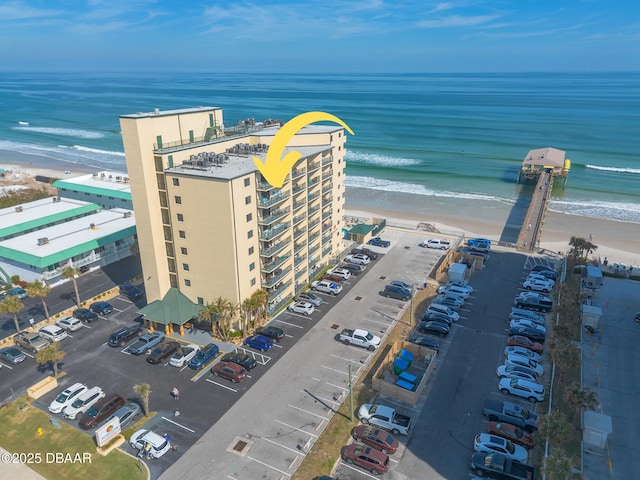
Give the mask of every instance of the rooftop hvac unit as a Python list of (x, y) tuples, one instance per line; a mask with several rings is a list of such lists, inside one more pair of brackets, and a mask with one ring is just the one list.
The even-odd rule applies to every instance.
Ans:
[(110, 180), (114, 179), (113, 178), (113, 175), (109, 175), (108, 178)]
[(23, 206), (16, 206), (15, 209), (16, 213), (17, 211), (18, 213), (23, 211)]
[(90, 224), (90, 229), (94, 229), (95, 228), (95, 224), (93, 223)]
[(128, 183), (129, 181), (129, 177), (123, 177), (123, 182)]
[(116, 176), (115, 179), (117, 182), (121, 182), (122, 181), (122, 177), (120, 176)]
[(57, 203), (60, 202), (60, 197), (58, 196), (54, 196), (53, 199), (53, 203)]
[(46, 237), (41, 237), (43, 238), (38, 238), (37, 243), (38, 246), (41, 246), (49, 243), (49, 239)]
[(124, 218), (127, 218), (131, 217), (132, 212), (128, 211), (124, 213)]

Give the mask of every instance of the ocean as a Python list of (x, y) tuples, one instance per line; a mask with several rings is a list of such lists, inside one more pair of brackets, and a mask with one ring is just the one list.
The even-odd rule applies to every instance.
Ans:
[(226, 126), (246, 118), (287, 120), (298, 114), (313, 110), (327, 111), (343, 119), (356, 133), (347, 142), (347, 199), (365, 203), (392, 194), (397, 204), (406, 197), (406, 205), (420, 205), (424, 211), (437, 204), (444, 211), (461, 202), (483, 210), (512, 206), (525, 187), (516, 183), (518, 168), (529, 150), (551, 146), (565, 151), (572, 164), (566, 189), (554, 188), (550, 210), (559, 212), (640, 223), (640, 73), (546, 74), (327, 74), (323, 75), (237, 74), (116, 74), (4, 73), (0, 79), (0, 148), (108, 169), (124, 170), (126, 166), (119, 129), (119, 115), (145, 111), (166, 110), (206, 105), (222, 107)]

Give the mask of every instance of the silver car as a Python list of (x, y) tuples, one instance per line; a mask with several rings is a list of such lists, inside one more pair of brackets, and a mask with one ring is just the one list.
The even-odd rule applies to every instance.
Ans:
[(292, 304), (288, 307), (288, 310), (294, 313), (299, 313), (307, 316), (312, 314), (314, 311), (314, 305), (308, 302), (299, 301)]
[(142, 412), (140, 406), (134, 402), (130, 402), (119, 409), (115, 412), (108, 418), (107, 422), (111, 421), (114, 417), (118, 417), (119, 419), (121, 430), (123, 431), (131, 424), (140, 416)]
[(314, 293), (313, 292), (307, 291), (308, 292), (303, 292), (297, 295), (296, 300), (298, 301), (311, 303), (316, 307), (320, 306), (323, 302), (322, 298)]

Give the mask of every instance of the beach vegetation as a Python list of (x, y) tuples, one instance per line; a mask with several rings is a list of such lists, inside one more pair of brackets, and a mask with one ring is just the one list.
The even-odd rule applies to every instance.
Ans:
[(7, 315), (12, 315), (14, 322), (15, 328), (18, 333), (20, 329), (19, 321), (17, 315), (24, 307), (23, 302), (16, 296), (12, 295), (8, 295), (0, 301), (0, 314)]
[(73, 282), (76, 298), (76, 303), (80, 308), (82, 305), (82, 301), (81, 303), (76, 277), (78, 274), (79, 270), (71, 266), (67, 266), (69, 267), (64, 268), (61, 274), (64, 279), (70, 280)]
[(564, 400), (574, 409), (574, 414), (573, 418), (574, 424), (579, 420), (579, 415), (582, 410), (594, 410), (598, 404), (598, 400), (597, 393), (592, 391), (587, 387), (582, 387), (579, 382), (575, 382), (565, 388), (563, 396)]
[(57, 378), (58, 372), (58, 368), (59, 362), (63, 360), (66, 354), (66, 352), (59, 350), (59, 346), (58, 342), (53, 342), (52, 344), (36, 353), (36, 361), (41, 365), (46, 365), (51, 364), (53, 372), (53, 376)]
[(223, 341), (229, 340), (233, 322), (239, 310), (238, 306), (225, 297), (218, 297), (213, 302), (205, 304), (200, 310), (198, 320), (206, 322), (210, 325), (213, 336)]
[(569, 244), (571, 247), (569, 254), (576, 259), (586, 260), (589, 255), (597, 250), (598, 246), (592, 243), (591, 240), (582, 237), (572, 236), (570, 239)]
[(39, 298), (41, 299), (42, 304), (46, 319), (48, 320), (50, 316), (48, 310), (48, 306), (45, 299), (51, 290), (51, 287), (44, 282), (35, 280), (35, 281), (27, 284), (26, 289), (27, 293), (30, 297)]
[(11, 190), (5, 191), (3, 195), (0, 198), (0, 208), (7, 208), (38, 200), (45, 198), (51, 197), (51, 193), (43, 186), (42, 188), (28, 188), (16, 190)]
[(146, 383), (134, 385), (133, 389), (136, 394), (138, 394), (142, 402), (143, 412), (145, 417), (149, 415), (149, 399), (152, 392), (149, 384)]
[(573, 427), (568, 421), (566, 415), (562, 412), (558, 410), (554, 410), (549, 413), (540, 415), (537, 425), (539, 438), (543, 439), (548, 436), (551, 442), (556, 445), (565, 442), (570, 439), (573, 432)]
[(552, 480), (576, 480), (584, 478), (580, 473), (574, 471), (573, 465), (579, 461), (560, 448), (556, 448), (550, 456), (546, 460), (544, 468), (544, 471), (547, 477)]

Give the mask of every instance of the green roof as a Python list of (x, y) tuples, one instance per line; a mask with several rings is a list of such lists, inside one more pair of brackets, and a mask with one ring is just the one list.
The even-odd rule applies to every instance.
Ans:
[(149, 304), (138, 311), (138, 314), (142, 315), (149, 320), (163, 325), (172, 324), (182, 325), (199, 316), (200, 312), (203, 307), (202, 305), (195, 304), (176, 288), (170, 288), (163, 298), (155, 301)]
[(132, 198), (130, 191), (124, 191), (88, 186), (80, 183), (76, 183), (64, 180), (57, 180), (52, 185), (57, 188), (98, 195), (102, 195), (115, 198), (129, 200), (130, 202)]
[(55, 223), (66, 219), (89, 214), (101, 209), (102, 207), (95, 204), (88, 204), (67, 211), (61, 212), (20, 223), (0, 229), (0, 238), (11, 236), (27, 231), (37, 230), (44, 226)]
[(75, 256), (111, 243), (120, 240), (133, 236), (136, 232), (136, 226), (131, 226), (124, 229), (102, 237), (97, 239), (91, 240), (43, 257), (19, 251), (6, 247), (0, 245), (0, 257), (9, 258), (17, 262), (41, 268), (45, 268), (64, 260), (67, 260)]
[(350, 234), (361, 235), (365, 235), (371, 232), (376, 227), (375, 225), (359, 224), (351, 228), (348, 233)]

